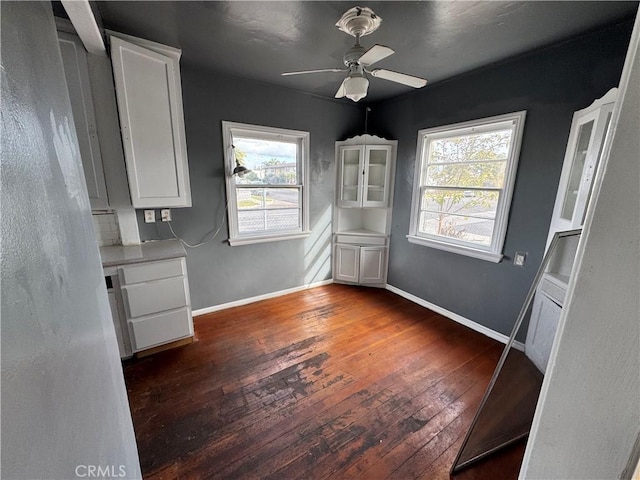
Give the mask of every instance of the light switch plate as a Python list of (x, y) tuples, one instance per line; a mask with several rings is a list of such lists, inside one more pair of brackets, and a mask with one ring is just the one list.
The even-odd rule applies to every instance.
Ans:
[(155, 223), (155, 210), (144, 210), (144, 215), (145, 223)]

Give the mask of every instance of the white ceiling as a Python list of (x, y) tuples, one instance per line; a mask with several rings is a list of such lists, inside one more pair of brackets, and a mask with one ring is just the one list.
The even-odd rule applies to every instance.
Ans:
[[(397, 53), (379, 62), (376, 66), (427, 78), (431, 84), (492, 63), (633, 17), (639, 2), (593, 1), (428, 1), (400, 2), (240, 1), (178, 2), (105, 1), (98, 4), (105, 27), (181, 48), (183, 52), (182, 62), (231, 75), (283, 86), (332, 98), (344, 77), (340, 72), (284, 77), (279, 74), (288, 71), (337, 67), (342, 68), (342, 55), (354, 42), (353, 37), (339, 31), (334, 24), (346, 10), (357, 5), (372, 8), (383, 20), (379, 29), (361, 40), (364, 47), (379, 43), (393, 48)], [(367, 101), (381, 100), (408, 92), (412, 88), (372, 78)]]

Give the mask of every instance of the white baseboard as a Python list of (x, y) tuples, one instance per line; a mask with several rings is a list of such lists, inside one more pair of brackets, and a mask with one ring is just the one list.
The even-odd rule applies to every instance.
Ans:
[(327, 285), (333, 283), (333, 279), (330, 279), (310, 284), (283, 290), (239, 300), (226, 303), (203, 308), (192, 311), (192, 316), (194, 317), (234, 307), (245, 305), (259, 301), (274, 298), (292, 293), (293, 293), (320, 286)]
[[(386, 289), (415, 303), (426, 308), (467, 327), (472, 329), (504, 344), (508, 343), (509, 337), (496, 331), (475, 322), (460, 315), (418, 297), (391, 285), (387, 284)], [(525, 345), (515, 340), (513, 346), (520, 351), (524, 351)]]

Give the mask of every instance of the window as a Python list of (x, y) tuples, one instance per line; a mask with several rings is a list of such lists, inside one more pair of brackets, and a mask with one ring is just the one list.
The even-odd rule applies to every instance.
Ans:
[[(307, 174), (309, 133), (296, 131), (228, 122), (223, 122), (223, 140), (225, 155), (229, 228), (229, 244), (240, 245), (304, 237), (308, 235), (307, 190)], [(238, 164), (250, 170), (242, 175), (232, 173)]]
[(421, 130), (418, 134), (417, 160), (418, 164), (414, 185), (410, 231), (407, 237), (410, 242), (483, 259), (497, 263), (502, 259), (502, 252), (518, 159), (524, 121), (526, 112), (515, 113), (447, 126)]

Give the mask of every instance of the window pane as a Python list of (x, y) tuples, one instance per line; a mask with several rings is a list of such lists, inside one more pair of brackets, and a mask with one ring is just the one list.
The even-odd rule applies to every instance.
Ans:
[(269, 231), (286, 231), (300, 229), (300, 209), (274, 209), (272, 210), (251, 210), (238, 212), (238, 225), (240, 233), (257, 233)]
[(436, 213), (453, 214), (469, 217), (473, 217), (479, 220), (490, 219), (495, 219), (496, 212), (499, 198), (499, 192), (495, 191), (479, 190), (446, 190), (425, 188), (423, 192), (420, 210)]
[(292, 230), (300, 228), (300, 213), (298, 209), (278, 209), (276, 210), (269, 210), (265, 211), (266, 217), (266, 230)]
[(241, 177), (235, 176), (236, 184), (289, 184), (294, 185), (299, 184), (298, 177), (297, 157), (298, 145), (294, 143), (269, 140), (246, 138), (234, 136), (233, 141), (235, 147), (234, 152), (237, 160), (251, 171)]
[(506, 169), (506, 161), (495, 161), (491, 162), (483, 162), (456, 164), (438, 164), (429, 166), (427, 170), (426, 181), (426, 185), (435, 186), (446, 186), (486, 188), (502, 188), (504, 184), (505, 173)]
[(419, 231), (421, 233), (442, 236), (466, 242), (470, 242), (478, 245), (489, 246), (491, 243), (495, 221), (488, 219), (482, 219), (442, 213), (438, 213), (420, 212)]
[(300, 204), (300, 187), (290, 188), (258, 188), (236, 188), (237, 205), (239, 210), (265, 209), (282, 208), (299, 208)]
[(511, 141), (512, 130), (508, 129), (488, 133), (474, 134), (438, 139), (431, 141), (429, 155), (429, 164), (434, 163), (466, 162), (473, 161), (507, 159)]
[(301, 188), (236, 188), (238, 211), (238, 227), (240, 233), (256, 233), (270, 231), (296, 230), (301, 228), (301, 217), (300, 200)]

